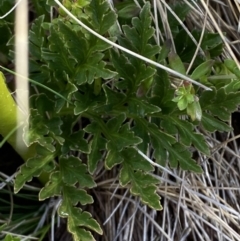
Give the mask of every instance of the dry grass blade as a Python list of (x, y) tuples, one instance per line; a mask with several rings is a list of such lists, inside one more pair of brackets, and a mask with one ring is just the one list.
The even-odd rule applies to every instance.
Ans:
[[(18, 109), (18, 124), (25, 122), (29, 114), (29, 106), (28, 83), (28, 79), (27, 81), (28, 75), (28, 0), (22, 0), (21, 2), (17, 1), (16, 5), (17, 5), (16, 9), (15, 20), (15, 55), (16, 73), (20, 74), (16, 76), (16, 99), (18, 104), (21, 108)], [(22, 141), (22, 128), (19, 128), (17, 134), (17, 141), (18, 145), (22, 148), (26, 148)], [(20, 76), (26, 77), (24, 78)]]

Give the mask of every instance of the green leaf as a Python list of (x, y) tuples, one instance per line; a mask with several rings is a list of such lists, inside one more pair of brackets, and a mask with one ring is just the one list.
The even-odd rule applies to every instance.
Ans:
[(122, 125), (118, 132), (109, 133), (111, 137), (107, 144), (107, 149), (109, 150), (114, 149), (117, 151), (121, 151), (124, 147), (133, 146), (137, 145), (143, 141), (138, 137), (134, 136), (134, 132), (130, 130), (129, 123), (125, 123), (127, 124)]
[(124, 159), (124, 166), (126, 165), (132, 170), (141, 170), (147, 172), (153, 171), (154, 169), (154, 168), (148, 161), (138, 154), (138, 153), (135, 149), (131, 148), (127, 148), (122, 151), (122, 155)]
[[(202, 49), (205, 50), (209, 51), (213, 49), (217, 46), (222, 43), (222, 39), (220, 35), (217, 33), (208, 33), (206, 34), (205, 34), (202, 40), (201, 45)], [(198, 33), (197, 42), (200, 37), (201, 33), (199, 31)]]
[(84, 153), (90, 153), (87, 141), (84, 138), (84, 131), (80, 130), (80, 131), (75, 132), (66, 137), (65, 136), (65, 141), (62, 147), (62, 152), (63, 154), (67, 154), (70, 150), (75, 151), (80, 151)]
[[(147, 124), (146, 122), (142, 122), (142, 121), (138, 124), (141, 125), (143, 129), (144, 128), (145, 132), (149, 133), (150, 138), (152, 146), (153, 146), (154, 154), (155, 159), (156, 157), (156, 161), (164, 165), (165, 165), (165, 161), (167, 160), (167, 154), (166, 150), (171, 149), (171, 145), (176, 142), (175, 138), (170, 135), (159, 130), (159, 128), (154, 124)], [(138, 119), (137, 123), (139, 121)]]
[(93, 137), (93, 138), (89, 144), (89, 147), (90, 151), (88, 155), (88, 170), (90, 174), (93, 174), (95, 171), (97, 167), (98, 162), (102, 159), (103, 154), (100, 151), (105, 149), (106, 141), (101, 135), (101, 130), (96, 122), (94, 122), (90, 124), (83, 130), (86, 131), (86, 132), (94, 134)]
[(42, 188), (39, 194), (39, 200), (42, 201), (48, 198), (55, 196), (60, 196), (60, 195), (62, 192), (62, 181), (61, 176), (59, 171), (55, 172), (54, 172), (51, 174), (49, 182)]
[[(102, 231), (98, 223), (92, 218), (91, 214), (87, 212), (83, 212), (80, 208), (72, 207), (72, 203), (71, 199), (66, 196), (65, 196), (61, 205), (58, 210), (59, 215), (64, 218), (68, 217), (68, 229), (73, 235), (76, 241), (77, 240), (86, 240), (84, 236), (87, 235), (87, 237), (92, 239), (86, 239), (89, 240), (94, 240), (92, 234), (88, 231), (84, 230), (83, 227), (94, 231), (102, 235)], [(84, 235), (83, 237), (80, 235)]]
[(232, 80), (229, 84), (224, 87), (227, 94), (228, 94), (232, 92), (236, 92), (240, 90), (240, 81), (238, 80)]
[(194, 89), (191, 84), (186, 86), (182, 86), (178, 87), (178, 88), (175, 93), (176, 93), (177, 96), (176, 97), (171, 100), (178, 103), (177, 104), (177, 105), (180, 111), (184, 110), (189, 107), (192, 103), (196, 102), (196, 98), (194, 94)]
[(168, 59), (170, 67), (171, 68), (179, 73), (183, 74), (184, 76), (186, 73), (185, 67), (182, 61), (179, 56), (175, 53), (174, 52), (170, 52), (168, 55)]
[(190, 116), (192, 121), (198, 120), (196, 121), (201, 121), (202, 116), (202, 112), (201, 107), (199, 103), (198, 99), (193, 102), (189, 104), (188, 103), (187, 110), (187, 114)]
[(71, 200), (72, 205), (75, 206), (79, 203), (82, 205), (91, 204), (94, 202), (92, 196), (88, 195), (86, 191), (82, 189), (78, 189), (72, 186), (64, 186), (63, 189), (63, 195), (69, 198), (69, 200)]
[(171, 167), (176, 168), (178, 163), (179, 163), (179, 166), (184, 170), (188, 171), (192, 171), (196, 173), (202, 173), (202, 169), (201, 168), (191, 157), (192, 154), (191, 153), (189, 150), (179, 143), (175, 143), (169, 152), (169, 159)]
[(60, 162), (60, 171), (62, 179), (64, 183), (69, 185), (73, 185), (77, 183), (83, 188), (86, 187), (91, 188), (96, 186), (96, 184), (93, 179), (92, 176), (87, 173), (87, 166), (84, 164), (82, 162), (79, 158), (71, 156), (67, 157), (60, 157), (59, 164)]
[(161, 127), (165, 129), (169, 134), (177, 134), (178, 132), (180, 139), (181, 143), (187, 146), (191, 146), (193, 144), (198, 150), (207, 155), (210, 155), (210, 151), (208, 146), (205, 140), (203, 135), (195, 132), (194, 130), (194, 126), (190, 123), (184, 120), (182, 120), (177, 117), (171, 116), (172, 117), (167, 116), (161, 123)]
[(205, 112), (204, 112), (202, 117), (202, 121), (201, 122), (204, 128), (205, 129), (210, 132), (220, 131), (221, 132), (228, 132), (232, 130), (232, 128), (228, 125), (225, 123), (221, 121), (217, 118), (210, 115)]
[(74, 104), (75, 105), (74, 112), (75, 115), (79, 115), (85, 112), (92, 106), (90, 106), (90, 102), (89, 95), (88, 97), (86, 93), (85, 95), (78, 92), (78, 93), (75, 94), (76, 99), (77, 99)]
[(112, 119), (108, 121), (107, 126), (109, 131), (108, 132), (109, 137), (110, 135), (110, 139), (107, 143), (106, 147), (108, 151), (105, 161), (105, 165), (107, 169), (111, 169), (114, 166), (122, 162), (123, 160), (122, 154), (120, 153), (124, 148), (137, 145), (142, 142), (141, 138), (135, 136), (133, 131), (130, 131), (129, 123), (127, 123), (121, 126), (122, 123), (125, 119), (124, 115), (119, 115), (121, 116)]
[(89, 6), (89, 11), (91, 14), (91, 22), (95, 30), (96, 31), (102, 35), (104, 35), (116, 21), (116, 16), (114, 12), (110, 10), (108, 2), (106, 1), (92, 0)]
[(31, 26), (31, 28), (29, 32), (29, 40), (30, 38), (29, 45), (29, 50), (32, 56), (34, 56), (34, 58), (41, 59), (41, 48), (44, 44), (44, 36), (42, 26), (41, 26), (44, 20), (45, 16), (43, 15), (34, 20), (34, 21)]
[(102, 87), (102, 79), (100, 78), (96, 79), (94, 81), (94, 95), (99, 95), (101, 91)]
[(113, 132), (118, 132), (121, 127), (122, 123), (126, 120), (126, 116), (123, 112), (122, 114), (120, 114), (117, 116), (110, 119), (106, 124), (107, 127), (109, 132), (111, 133), (111, 132), (115, 133)]
[(71, 29), (71, 25), (68, 25), (62, 22), (63, 21), (58, 21), (58, 27), (61, 32), (64, 43), (65, 41), (66, 48), (74, 59), (77, 64), (79, 65), (84, 64), (84, 61), (86, 61), (89, 48), (89, 45), (86, 39), (82, 36), (81, 32), (73, 29)]
[(191, 157), (191, 153), (186, 147), (179, 143), (177, 143), (176, 139), (172, 136), (160, 130), (159, 129), (155, 124), (150, 124), (140, 119), (136, 122), (140, 122), (139, 123), (150, 136), (152, 146), (154, 150), (154, 158), (155, 156), (157, 162), (159, 162), (163, 165), (165, 166), (165, 162), (167, 158), (167, 152), (169, 156), (169, 160), (171, 167), (175, 168), (179, 165), (183, 170), (187, 170), (192, 171), (197, 173), (201, 173), (202, 171), (200, 166), (196, 164), (196, 163)]
[(141, 10), (135, 3), (127, 2), (120, 2), (122, 3), (118, 3), (116, 7), (118, 11), (117, 10), (118, 16), (118, 17), (122, 18), (131, 19), (137, 15), (140, 11)]
[(140, 196), (142, 202), (152, 208), (156, 210), (162, 210), (162, 207), (160, 203), (160, 196), (157, 195), (156, 192), (157, 187), (153, 184), (157, 184), (159, 181), (149, 174), (141, 172), (142, 171), (133, 172), (132, 173), (130, 169), (131, 175), (131, 179), (132, 185), (130, 189), (131, 193), (137, 196)]
[(202, 77), (210, 74), (214, 63), (214, 60), (207, 60), (207, 61), (203, 63), (196, 68), (195, 69), (191, 75), (190, 77), (195, 80), (200, 79)]
[[(45, 119), (44, 116), (40, 115), (37, 110), (32, 109), (29, 124), (29, 128), (26, 132), (26, 128), (24, 128), (24, 132), (23, 137), (25, 142), (28, 147), (34, 143), (37, 143), (49, 150), (50, 152), (54, 152), (55, 150), (55, 146), (54, 148), (53, 143), (54, 139), (53, 138), (49, 136), (50, 128), (57, 123), (57, 125), (53, 127), (56, 129), (52, 129), (53, 133), (56, 134), (62, 133), (61, 132), (59, 128), (59, 127), (62, 123), (60, 119), (58, 118), (50, 120)], [(55, 130), (56, 133), (54, 133)]]
[(128, 110), (130, 114), (133, 114), (138, 116), (139, 117), (144, 117), (146, 115), (156, 113), (161, 111), (161, 109), (157, 106), (150, 104), (147, 102), (138, 98), (130, 97), (132, 98), (128, 99)]
[(130, 191), (135, 195), (140, 197), (142, 202), (153, 208), (157, 210), (161, 210), (162, 208), (160, 204), (160, 197), (156, 193), (156, 185), (159, 181), (148, 173), (153, 170), (152, 165), (148, 162), (141, 156), (137, 152), (134, 148), (129, 148), (122, 151), (123, 162), (119, 177), (121, 186), (126, 186), (130, 181), (131, 185)]
[(122, 102), (124, 101), (126, 97), (125, 94), (121, 93), (115, 91), (110, 89), (110, 88), (105, 85), (104, 84), (103, 89), (105, 93), (106, 99), (106, 104), (109, 104), (111, 107), (120, 103), (124, 103)]
[(207, 91), (205, 91), (201, 94), (200, 99), (200, 104), (203, 110), (205, 110), (210, 111), (213, 116), (217, 116), (221, 120), (225, 121), (229, 120), (231, 113), (235, 111), (240, 103), (240, 97), (239, 92), (231, 93), (227, 94), (224, 88), (220, 88), (219, 90)]
[(93, 48), (96, 44), (96, 42), (88, 42), (85, 38), (84, 34), (78, 29), (74, 29), (71, 24), (58, 20), (57, 23), (53, 24), (50, 30), (49, 42), (50, 42), (49, 50), (45, 49), (42, 51), (42, 55), (43, 59), (47, 62), (50, 69), (54, 69), (56, 74), (55, 75), (58, 80), (62, 83), (62, 76), (66, 73), (72, 80), (74, 85), (75, 84), (81, 85), (87, 83), (92, 84), (95, 78), (102, 78), (107, 79), (111, 78), (116, 75), (116, 73), (106, 68), (105, 67), (106, 63), (102, 60), (105, 55), (101, 52), (97, 51)]
[(65, 87), (64, 89), (59, 91), (59, 93), (65, 98), (60, 98), (60, 95), (55, 102), (55, 112), (59, 113), (66, 103), (66, 100), (68, 100), (68, 104), (71, 103), (72, 105), (71, 101), (73, 97), (73, 95), (78, 89), (75, 85), (70, 82), (69, 77), (68, 75), (64, 75), (66, 76), (62, 79), (64, 79), (66, 80)]
[(88, 228), (100, 234), (102, 234), (102, 231), (98, 223), (92, 218), (90, 213), (86, 212), (82, 212), (80, 209), (74, 208), (73, 209), (74, 215), (69, 215), (68, 226), (69, 227), (69, 231), (71, 231), (71, 227), (74, 226), (83, 226)]
[(237, 65), (234, 60), (229, 59), (225, 59), (227, 60), (224, 60), (224, 64), (230, 71), (236, 75), (236, 77), (240, 78), (240, 71)]
[(2, 222), (4, 223), (0, 225), (0, 231), (2, 234), (2, 230), (3, 232), (8, 225), (7, 221), (4, 221), (6, 222)]
[(174, 90), (175, 89), (171, 88), (171, 83), (168, 75), (166, 71), (159, 69), (158, 69), (154, 79), (154, 83), (155, 83), (152, 88), (152, 96), (154, 96), (150, 99), (150, 103), (155, 104), (153, 105), (159, 106), (164, 114), (168, 114), (172, 112), (172, 110), (176, 108), (176, 105), (172, 101), (174, 94)]
[(180, 111), (185, 110), (187, 108), (188, 104), (188, 99), (187, 98), (183, 96), (183, 97), (178, 100), (177, 105)]
[(141, 125), (140, 126), (138, 122), (136, 122), (135, 121), (134, 126), (132, 129), (135, 135), (136, 136), (137, 136), (142, 139), (142, 143), (138, 144), (138, 149), (140, 150), (144, 153), (146, 153), (149, 146), (150, 140), (148, 133), (145, 132)]
[(23, 186), (26, 182), (31, 181), (33, 176), (38, 177), (43, 171), (47, 171), (49, 172), (53, 170), (54, 166), (52, 161), (54, 160), (55, 154), (48, 150), (40, 146), (36, 146), (36, 150), (38, 154), (37, 156), (29, 159), (25, 164), (21, 166), (20, 171), (17, 173), (14, 186), (14, 192), (17, 193)]
[[(52, 24), (50, 28), (50, 34), (48, 38), (49, 44), (48, 50), (47, 48), (42, 48), (42, 56), (41, 54), (42, 59), (46, 62), (49, 69), (50, 70), (54, 70), (55, 77), (60, 81), (61, 80), (64, 73), (66, 73), (70, 76), (72, 76), (73, 75), (75, 71), (76, 61), (74, 58), (69, 58), (69, 53), (67, 48), (63, 48), (64, 45), (65, 47), (65, 41), (63, 38), (64, 31), (58, 28), (60, 27), (56, 24)], [(60, 20), (57, 21), (61, 22)]]
[[(130, 26), (126, 25), (122, 26), (125, 36), (125, 40), (123, 38), (119, 38), (121, 46), (127, 47), (136, 52), (146, 57), (151, 58), (159, 52), (160, 50), (159, 46), (148, 44), (149, 40), (153, 37), (154, 33), (154, 29), (151, 25), (150, 4), (149, 2), (146, 2), (140, 13), (139, 19), (138, 17), (134, 17), (132, 20), (132, 29)], [(126, 39), (127, 41), (129, 46), (125, 46), (124, 41), (126, 44)]]
[(110, 147), (112, 148), (107, 147), (111, 150), (109, 150), (105, 159), (105, 165), (106, 169), (111, 170), (114, 166), (123, 162), (123, 158), (122, 156), (119, 152), (115, 147)]
[(77, 68), (77, 71), (75, 79), (76, 79), (78, 84), (81, 84), (83, 79), (84, 81), (90, 84), (92, 84), (94, 80), (95, 79), (101, 78), (105, 79), (109, 79), (113, 78), (116, 74), (116, 73), (106, 68), (105, 69), (106, 63), (102, 61), (104, 55), (100, 53), (93, 53), (92, 56), (87, 59), (87, 62)]
[(162, 210), (162, 207), (160, 203), (160, 198), (156, 193), (156, 187), (152, 186), (142, 187), (144, 188), (139, 188), (138, 184), (136, 182), (131, 189), (131, 192), (135, 195), (140, 194), (141, 200), (143, 203), (148, 205), (149, 207), (154, 209), (155, 210)]
[(150, 84), (152, 78), (156, 72), (157, 71), (153, 68), (149, 66), (144, 65), (146, 64), (140, 64), (138, 68), (135, 72), (136, 72), (135, 83), (137, 85), (141, 83), (141, 84), (145, 84), (145, 86), (146, 87), (148, 87), (147, 91), (149, 89), (151, 85), (149, 86), (146, 85), (147, 83), (146, 82), (150, 80)]
[(95, 240), (91, 233), (90, 232), (85, 230), (84, 228), (87, 228), (96, 232), (100, 234), (104, 233), (103, 232), (96, 220), (93, 219), (90, 213), (86, 212), (84, 212), (79, 208), (73, 207), (72, 205), (72, 201), (69, 196), (64, 196), (63, 202), (61, 204), (58, 210), (59, 215), (64, 218), (68, 217), (68, 231), (73, 234), (74, 240), (85, 241), (91, 240)]
[[(42, 116), (45, 116), (46, 114), (46, 110), (49, 114), (50, 113), (54, 112), (54, 106), (55, 102), (49, 98), (46, 94), (43, 93), (36, 96), (32, 96), (31, 98), (32, 104), (36, 110), (33, 110), (33, 115), (37, 115), (35, 114), (38, 113)], [(37, 113), (36, 111), (37, 109)]]
[[(160, 137), (161, 138), (159, 138), (153, 134), (151, 135), (150, 136), (150, 137), (154, 152), (154, 156), (156, 159), (156, 161), (162, 165), (166, 165), (167, 155), (167, 149), (171, 149), (171, 144), (168, 143), (168, 141), (172, 142), (176, 142), (175, 141), (173, 137), (169, 135), (169, 136), (165, 133), (161, 132)], [(166, 140), (167, 141), (165, 145), (164, 143), (164, 140)], [(167, 139), (164, 139), (165, 137)], [(166, 147), (163, 146), (166, 145)], [(157, 132), (156, 133), (157, 135)]]
[(54, 117), (50, 119), (46, 122), (46, 126), (49, 128), (49, 132), (53, 134), (53, 138), (55, 134), (57, 136), (58, 136), (62, 134), (61, 126), (63, 123), (60, 117)]
[(118, 73), (119, 77), (120, 77), (130, 82), (129, 83), (129, 84), (133, 81), (134, 77), (135, 69), (129, 62), (127, 58), (123, 55), (122, 54), (118, 54), (117, 52), (112, 50), (111, 53), (111, 60), (113, 64), (114, 67)]
[(69, 225), (68, 229), (70, 233), (72, 233), (74, 241), (95, 241), (94, 237), (92, 236), (91, 232), (87, 231), (84, 229), (80, 229), (77, 227), (72, 225), (73, 221), (71, 219), (71, 223)]
[(21, 239), (17, 237), (13, 237), (12, 235), (8, 234), (7, 234), (4, 239), (3, 241), (21, 241)]

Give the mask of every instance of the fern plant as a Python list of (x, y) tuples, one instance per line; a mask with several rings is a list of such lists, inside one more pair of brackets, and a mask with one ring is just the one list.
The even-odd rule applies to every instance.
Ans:
[[(87, 212), (83, 211), (81, 206), (93, 203), (93, 198), (88, 194), (88, 190), (95, 187), (94, 174), (100, 162), (104, 162), (107, 171), (117, 166), (119, 171), (119, 183), (124, 187), (129, 185), (132, 194), (139, 197), (143, 203), (156, 210), (161, 210), (160, 198), (157, 192), (158, 179), (153, 176), (154, 167), (141, 153), (148, 153), (155, 162), (163, 166), (168, 165), (172, 168), (177, 168), (198, 173), (202, 172), (201, 166), (192, 159), (192, 148), (208, 156), (211, 152), (201, 130), (209, 132), (231, 130), (227, 123), (231, 114), (240, 102), (239, 87), (239, 71), (231, 60), (221, 63), (213, 59), (221, 53), (223, 47), (218, 35), (206, 33), (200, 46), (207, 57), (198, 56), (189, 74), (191, 78), (209, 87), (212, 91), (204, 90), (185, 81), (174, 78), (167, 73), (111, 46), (85, 30), (59, 8), (59, 16), (51, 22), (45, 21), (44, 15), (39, 17), (33, 22), (29, 35), (30, 47), (30, 78), (48, 88), (37, 87), (31, 91), (31, 114), (29, 118), (29, 131), (24, 133), (24, 140), (29, 147), (35, 146), (35, 155), (27, 160), (17, 173), (14, 190), (16, 194), (34, 176), (38, 177), (42, 172), (49, 173), (49, 177), (39, 194), (40, 201), (55, 196), (62, 196), (62, 201), (58, 210), (59, 215), (68, 220), (68, 229), (76, 240), (94, 240), (91, 230), (102, 235), (100, 224)], [(169, 22), (175, 36), (177, 53), (166, 43), (160, 46), (156, 44), (154, 37), (155, 32), (151, 18), (151, 9), (149, 1), (144, 4), (140, 2), (141, 8), (132, 2), (116, 6), (118, 12), (113, 12), (106, 0), (62, 1), (66, 7), (85, 24), (101, 35), (140, 55), (169, 67), (187, 76), (186, 66), (190, 63), (195, 49), (194, 43), (169, 13)], [(187, 5), (179, 4), (172, 6), (183, 21), (188, 12)], [(195, 29), (192, 33), (198, 42), (200, 35)], [(223, 75), (227, 78), (223, 81), (219, 81)], [(52, 0), (47, 4), (55, 4)], [(185, 41), (177, 41), (184, 37)]]

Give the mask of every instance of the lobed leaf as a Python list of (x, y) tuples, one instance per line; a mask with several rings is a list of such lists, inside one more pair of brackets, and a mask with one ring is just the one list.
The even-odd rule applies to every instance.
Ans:
[(89, 144), (89, 147), (90, 151), (88, 155), (88, 170), (90, 174), (93, 174), (97, 167), (98, 162), (102, 159), (102, 155), (101, 150), (103, 150), (105, 149), (106, 141), (101, 135), (101, 129), (100, 131), (98, 124), (95, 122), (93, 122), (87, 126), (84, 130), (86, 132), (94, 134), (93, 137), (93, 138)]
[[(154, 33), (154, 29), (151, 25), (152, 20), (150, 14), (150, 4), (151, 3), (147, 2), (142, 9), (139, 15), (139, 19), (138, 17), (134, 17), (132, 20), (132, 29), (130, 26), (126, 25), (123, 26), (123, 30), (125, 35), (126, 40), (130, 41), (130, 46), (125, 46), (124, 45), (122, 46), (127, 47), (144, 56), (151, 58), (156, 55), (159, 51), (160, 50), (158, 46), (149, 44), (149, 40), (153, 37)], [(120, 42), (124, 42), (124, 39), (119, 38)]]
[(74, 207), (73, 208), (71, 199), (69, 199), (66, 195), (63, 201), (58, 210), (59, 215), (63, 217), (64, 218), (68, 217), (68, 230), (73, 234), (74, 238), (74, 240), (81, 240), (79, 241), (86, 240), (95, 240), (90, 232), (85, 230), (84, 228), (87, 228), (100, 234), (102, 234), (102, 230), (96, 220), (93, 219), (90, 213), (86, 212), (84, 212), (79, 208)]
[(201, 173), (202, 171), (200, 166), (196, 164), (196, 163), (191, 157), (191, 153), (186, 147), (179, 143), (177, 143), (176, 139), (171, 135), (169, 135), (162, 131), (158, 129), (158, 127), (154, 124), (148, 124), (144, 121), (138, 119), (136, 122), (143, 127), (145, 131), (149, 134), (152, 146), (154, 150), (154, 156), (158, 162), (159, 162), (163, 165), (165, 165), (165, 161), (167, 160), (167, 152), (169, 156), (169, 160), (171, 167), (176, 168), (178, 164), (183, 170), (187, 170), (192, 171), (197, 173)]
[(39, 194), (39, 200), (42, 201), (48, 198), (55, 196), (60, 196), (60, 195), (62, 192), (62, 181), (61, 176), (59, 171), (55, 172), (54, 172), (51, 174), (49, 182), (42, 188)]
[(80, 151), (84, 153), (90, 153), (87, 141), (84, 138), (84, 133), (81, 129), (80, 131), (75, 132), (71, 134), (66, 137), (61, 150), (62, 150), (62, 154), (66, 154), (69, 153), (70, 149), (72, 151)]
[(231, 127), (222, 121), (205, 112), (206, 113), (203, 113), (201, 124), (203, 125), (204, 129), (205, 129), (210, 132), (220, 131), (221, 132), (231, 131), (232, 129)]
[(112, 11), (110, 10), (109, 5), (106, 1), (94, 0), (92, 0), (89, 6), (89, 11), (91, 14), (91, 20), (90, 20), (95, 30), (96, 31), (102, 35), (106, 33), (115, 22), (116, 20), (116, 14)]
[(72, 186), (66, 186), (66, 184), (63, 188), (63, 195), (68, 197), (71, 201), (72, 205), (75, 206), (79, 203), (82, 205), (91, 204), (93, 203), (93, 197), (88, 194), (87, 194), (86, 190), (80, 189), (78, 189)]
[(62, 180), (65, 184), (71, 185), (75, 185), (77, 183), (83, 188), (87, 187), (90, 188), (94, 187), (97, 185), (94, 181), (92, 176), (87, 173), (87, 166), (84, 164), (82, 162), (79, 158), (73, 156), (65, 157), (61, 156), (59, 161), (60, 167), (60, 172)]
[(160, 203), (160, 198), (156, 193), (156, 191), (157, 187), (155, 186), (159, 181), (149, 174), (141, 171), (133, 171), (128, 165), (124, 163), (122, 168), (120, 172), (120, 181), (121, 185), (125, 185), (131, 182), (131, 187), (130, 189), (131, 193), (137, 196), (140, 196), (142, 202), (146, 204), (150, 207), (156, 209), (154, 210), (159, 210), (163, 209)]
[(153, 171), (154, 169), (154, 167), (147, 161), (141, 156), (140, 156), (134, 148), (125, 148), (127, 149), (123, 150), (122, 154), (124, 158), (124, 166), (126, 166), (126, 165), (132, 170), (141, 170), (147, 172)]
[(34, 59), (41, 59), (41, 47), (43, 47), (44, 43), (44, 36), (42, 26), (42, 24), (44, 20), (44, 15), (43, 15), (34, 20), (34, 21), (29, 32), (29, 37), (30, 41), (29, 42), (29, 50), (31, 54)]
[(192, 143), (198, 150), (207, 155), (210, 155), (210, 151), (208, 146), (205, 140), (203, 135), (198, 133), (194, 132), (194, 126), (190, 122), (182, 120), (177, 117), (171, 116), (172, 117), (168, 117), (164, 119), (161, 123), (161, 127), (166, 130), (169, 134), (176, 134), (178, 133), (182, 144), (183, 144), (189, 147)]
[(54, 139), (53, 137), (61, 134), (62, 133), (60, 127), (62, 124), (61, 118), (57, 117), (49, 119), (38, 113), (38, 110), (33, 110), (32, 108), (31, 112), (29, 127), (28, 131), (27, 132), (25, 127), (24, 130), (23, 138), (25, 142), (28, 147), (34, 143), (37, 143), (51, 152), (55, 152), (55, 148), (53, 144)]
[(146, 101), (142, 100), (138, 98), (136, 98), (132, 97), (128, 99), (128, 108), (129, 114), (138, 116), (139, 117), (143, 117), (150, 114), (156, 113), (161, 111), (161, 109), (157, 106), (151, 104)]
[(36, 146), (36, 150), (38, 154), (34, 157), (29, 159), (25, 164), (21, 166), (20, 170), (17, 173), (14, 186), (14, 192), (16, 193), (22, 188), (25, 183), (31, 181), (34, 176), (37, 177), (44, 171), (48, 172), (53, 171), (54, 167), (53, 162), (55, 155), (55, 154), (48, 150), (40, 146)]
[(135, 136), (133, 131), (130, 130), (129, 123), (125, 123), (127, 124), (122, 125), (118, 132), (115, 132), (109, 133), (111, 137), (107, 144), (107, 150), (111, 150), (120, 151), (125, 147), (137, 145), (142, 142), (141, 138)]
[(225, 88), (221, 88), (217, 90), (215, 89), (212, 91), (204, 91), (200, 97), (200, 104), (203, 110), (205, 110), (210, 111), (213, 116), (217, 116), (221, 120), (225, 121), (229, 120), (231, 113), (235, 111), (240, 103), (240, 96), (238, 92), (232, 93), (227, 94)]

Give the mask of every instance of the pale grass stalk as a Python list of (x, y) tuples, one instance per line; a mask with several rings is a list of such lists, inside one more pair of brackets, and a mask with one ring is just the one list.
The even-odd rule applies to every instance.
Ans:
[[(17, 119), (18, 117), (18, 124), (25, 123), (29, 115), (29, 107), (28, 84), (28, 79), (27, 81), (28, 75), (28, 0), (22, 0), (21, 2), (17, 1), (16, 5), (19, 5), (16, 7), (15, 22), (15, 71), (20, 74), (15, 76), (16, 82), (16, 98), (18, 105), (22, 108), (18, 108)], [(23, 136), (22, 128), (19, 128), (17, 132), (17, 145), (22, 148), (27, 148), (23, 141)], [(27, 132), (27, 124), (25, 128)], [(24, 76), (25, 78), (20, 77)]]
[[(28, 74), (28, 0), (16, 0), (15, 5), (6, 13), (2, 16), (0, 16), (0, 19), (4, 19), (6, 17), (16, 9), (15, 20), (15, 71), (20, 74), (16, 76), (16, 99), (19, 106), (17, 115), (18, 121), (18, 127), (25, 123), (27, 118), (29, 114), (29, 108), (28, 85), (28, 80), (27, 82)], [(17, 131), (17, 144), (22, 148), (26, 148), (26, 146), (23, 142), (22, 137), (23, 134), (21, 126)], [(28, 125), (26, 122), (26, 132), (28, 129)]]
[[(115, 213), (122, 203), (124, 199), (124, 198), (128, 192), (128, 189), (127, 189), (124, 194), (123, 196), (123, 200), (122, 198), (121, 200), (111, 213), (103, 224), (103, 225), (107, 225), (106, 224), (112, 217)], [(114, 193), (116, 189), (115, 189), (112, 195), (112, 197), (113, 197), (115, 193)]]
[(54, 233), (55, 227), (54, 229), (55, 225), (55, 217), (57, 213), (57, 211), (59, 207), (62, 202), (62, 198), (59, 198), (56, 202), (52, 211), (51, 220), (51, 241), (55, 241), (55, 231)]

